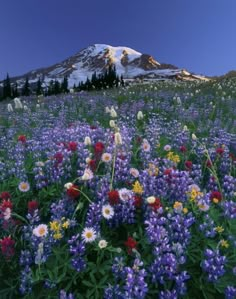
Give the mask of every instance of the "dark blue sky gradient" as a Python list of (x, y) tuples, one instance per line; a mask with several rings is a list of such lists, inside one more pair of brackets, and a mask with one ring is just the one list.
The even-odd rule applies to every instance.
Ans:
[(62, 61), (87, 46), (96, 43), (103, 43), (115, 46), (128, 46), (138, 51), (152, 55), (159, 62), (171, 63), (199, 74), (212, 75), (220, 75), (232, 69), (236, 69), (236, 0), (89, 0), (8, 0), (1, 3), (0, 10), (0, 79), (4, 78), (8, 71), (10, 76), (19, 75), (36, 68), (47, 66)]

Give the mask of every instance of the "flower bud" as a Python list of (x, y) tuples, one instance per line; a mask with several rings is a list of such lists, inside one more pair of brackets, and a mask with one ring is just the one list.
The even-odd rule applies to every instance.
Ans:
[(8, 112), (13, 112), (13, 108), (11, 104), (8, 104), (7, 107)]
[(137, 119), (140, 120), (142, 120), (144, 117), (143, 113), (141, 112), (143, 111), (138, 111), (137, 115)]
[(91, 145), (91, 140), (89, 136), (86, 136), (84, 142), (85, 145)]
[(111, 117), (116, 118), (117, 116), (117, 114), (114, 108), (112, 107), (110, 111), (110, 113)]
[(113, 128), (117, 125), (115, 125), (115, 121), (114, 120), (110, 120), (109, 124), (111, 128)]
[(64, 185), (65, 189), (70, 189), (73, 185), (73, 184), (69, 182)]
[(85, 161), (86, 161), (86, 164), (89, 164), (91, 160), (90, 156), (89, 158), (88, 156)]
[(154, 196), (151, 196), (146, 199), (149, 204), (151, 204), (155, 203), (156, 199)]
[(121, 145), (122, 143), (122, 138), (120, 133), (118, 132), (116, 133), (115, 134), (115, 144), (117, 145)]

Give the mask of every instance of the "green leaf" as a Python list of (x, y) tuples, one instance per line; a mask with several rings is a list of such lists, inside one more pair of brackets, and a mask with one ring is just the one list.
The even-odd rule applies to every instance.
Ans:
[(94, 284), (89, 281), (83, 280), (82, 283), (83, 284), (89, 287), (94, 287)]

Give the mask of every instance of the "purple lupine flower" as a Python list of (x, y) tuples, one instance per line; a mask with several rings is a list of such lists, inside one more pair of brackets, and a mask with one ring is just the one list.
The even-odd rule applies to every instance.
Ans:
[(125, 269), (124, 258), (122, 257), (115, 257), (114, 261), (113, 262), (112, 271), (116, 280), (120, 279), (124, 279), (125, 275)]
[(178, 295), (176, 290), (174, 288), (172, 291), (168, 290), (162, 291), (160, 292), (159, 299), (178, 299)]
[(204, 220), (205, 221), (201, 224), (199, 226), (200, 231), (202, 231), (207, 238), (214, 238), (216, 234), (215, 227), (216, 226), (213, 220), (209, 215), (205, 215)]
[(236, 202), (235, 202), (231, 200), (229, 201), (225, 201), (221, 203), (223, 204), (221, 204), (223, 208), (224, 212), (224, 216), (230, 219), (235, 219), (236, 217)]
[(228, 299), (235, 299), (236, 297), (236, 287), (231, 286), (227, 286), (227, 288), (225, 290), (225, 298)]
[(113, 298), (120, 299), (124, 299), (128, 298), (122, 293), (121, 287), (116, 285), (114, 286), (109, 285), (106, 289), (105, 287), (104, 295), (103, 299), (115, 299)]
[(182, 295), (182, 296), (186, 294), (187, 290), (186, 283), (184, 282), (190, 278), (190, 276), (186, 271), (182, 271), (180, 274), (176, 275), (175, 279), (176, 283), (176, 289), (178, 293), (178, 294)]
[(132, 268), (128, 267), (125, 268), (126, 278), (125, 280), (124, 291), (126, 298), (138, 298), (142, 299), (145, 298), (146, 294), (148, 291), (148, 287), (146, 281), (145, 283), (145, 278), (147, 275), (147, 273), (145, 269), (141, 269), (139, 268), (143, 266), (143, 263), (139, 259), (135, 259), (134, 263)]
[(225, 265), (226, 261), (227, 261), (225, 256), (221, 256), (219, 250), (216, 250), (214, 251), (210, 249), (206, 249), (204, 253), (205, 259), (202, 261), (201, 266), (204, 272), (206, 272), (208, 276), (207, 277), (210, 282), (216, 282), (220, 277), (224, 275), (225, 271)]
[(79, 235), (75, 235), (77, 236), (72, 236), (72, 237), (68, 242), (69, 246), (70, 244), (69, 250), (73, 257), (71, 260), (71, 263), (74, 269), (78, 272), (79, 272), (83, 271), (86, 267), (86, 263), (84, 259), (85, 251), (85, 243), (79, 240)]
[(20, 285), (19, 290), (22, 295), (29, 294), (32, 292), (32, 286), (33, 282), (32, 277), (32, 271), (28, 264), (21, 270), (20, 275)]
[(100, 232), (100, 223), (102, 219), (102, 215), (101, 210), (102, 210), (102, 206), (101, 202), (99, 203), (93, 203), (89, 205), (88, 211), (86, 216), (85, 227), (92, 227), (95, 229), (97, 233)]
[(75, 299), (74, 295), (71, 293), (70, 293), (67, 295), (66, 291), (62, 290), (61, 289), (59, 295), (58, 299)]

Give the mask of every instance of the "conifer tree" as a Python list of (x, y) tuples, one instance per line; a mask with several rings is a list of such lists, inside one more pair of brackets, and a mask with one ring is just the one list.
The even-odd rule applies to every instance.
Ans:
[(43, 92), (42, 83), (40, 79), (40, 77), (37, 82), (36, 95), (41, 95)]
[(61, 91), (60, 84), (58, 80), (55, 80), (54, 85), (54, 94), (56, 95), (60, 93)]
[(26, 80), (22, 90), (22, 95), (25, 96), (29, 96), (30, 94), (30, 87), (28, 77), (26, 77)]
[(68, 86), (68, 81), (67, 77), (64, 77), (64, 78), (61, 84), (61, 92), (66, 93), (70, 92), (69, 91)]
[(15, 98), (19, 96), (18, 87), (18, 86), (17, 82), (16, 82), (12, 90), (12, 94), (13, 98)]
[(7, 72), (7, 76), (5, 80), (4, 79), (3, 88), (3, 96), (4, 100), (6, 98), (11, 98), (12, 96), (12, 92), (10, 78), (8, 73)]

